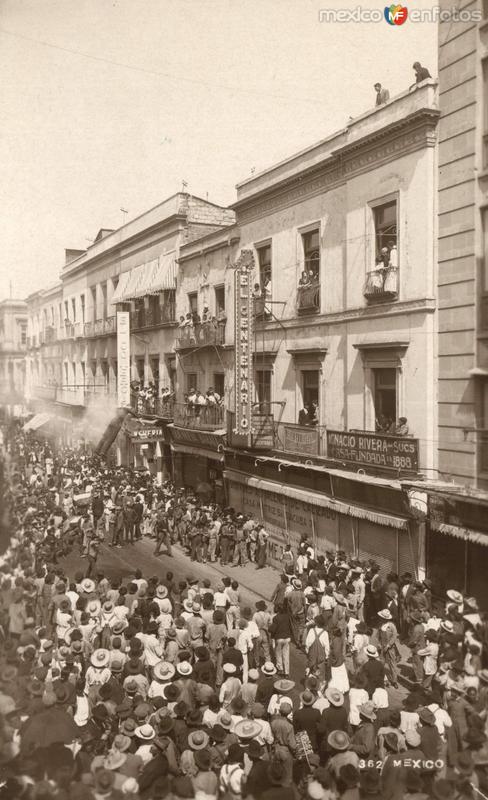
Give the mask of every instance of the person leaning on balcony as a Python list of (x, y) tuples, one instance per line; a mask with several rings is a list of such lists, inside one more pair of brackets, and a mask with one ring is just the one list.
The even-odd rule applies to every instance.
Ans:
[(255, 282), (252, 294), (253, 298), (261, 298), (262, 294), (260, 284)]
[(400, 417), (397, 425), (395, 429), (395, 434), (401, 436), (406, 436), (409, 434), (409, 430), (407, 422), (407, 418), (403, 417)]
[(427, 79), (432, 77), (428, 69), (424, 67), (418, 62), (414, 62), (413, 67), (412, 67), (415, 73), (416, 85)]
[(310, 282), (308, 274), (306, 271), (302, 271), (298, 284), (299, 287), (305, 287), (310, 285)]

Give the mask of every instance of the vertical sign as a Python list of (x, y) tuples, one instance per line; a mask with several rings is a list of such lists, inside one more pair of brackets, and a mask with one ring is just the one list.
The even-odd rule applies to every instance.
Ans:
[(118, 398), (117, 403), (119, 407), (129, 407), (131, 399), (130, 378), (130, 312), (117, 312), (117, 394)]
[(240, 435), (248, 437), (248, 444), (251, 444), (252, 422), (252, 394), (253, 372), (253, 328), (254, 316), (253, 312), (252, 279), (254, 263), (253, 250), (242, 250), (235, 266), (235, 402), (235, 424), (234, 433)]

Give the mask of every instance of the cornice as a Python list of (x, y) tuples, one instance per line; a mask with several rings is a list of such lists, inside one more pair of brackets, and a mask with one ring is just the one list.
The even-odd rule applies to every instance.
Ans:
[(256, 330), (295, 329), (299, 328), (310, 329), (311, 326), (340, 324), (344, 322), (357, 321), (368, 319), (378, 319), (412, 313), (433, 313), (436, 309), (436, 298), (420, 298), (413, 300), (396, 302), (377, 306), (369, 306), (362, 308), (347, 309), (343, 311), (285, 319), (279, 321), (261, 322), (256, 323)]
[(418, 111), (411, 115), (376, 132), (335, 150), (320, 165), (312, 167), (250, 197), (237, 202), (233, 206), (237, 213), (237, 225), (242, 225), (295, 204), (299, 201), (336, 188), (355, 176), (402, 156), (423, 148), (435, 146), (437, 121), (440, 113), (437, 109), (427, 108)]

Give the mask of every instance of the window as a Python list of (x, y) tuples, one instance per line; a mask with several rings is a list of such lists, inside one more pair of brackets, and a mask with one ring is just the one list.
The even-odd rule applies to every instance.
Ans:
[(225, 377), (223, 373), (213, 373), (213, 387), (216, 393), (218, 393), (222, 399), (224, 396), (224, 391)]
[(144, 358), (136, 358), (135, 365), (136, 363), (137, 380), (143, 383), (144, 383)]
[(185, 377), (186, 385), (186, 394), (189, 394), (191, 390), (199, 388), (197, 384), (197, 373), (186, 373)]
[(482, 389), (482, 401), (480, 427), (482, 429), (479, 436), (479, 471), (483, 473), (488, 473), (488, 384), (483, 382)]
[(118, 286), (119, 282), (119, 276), (117, 275), (112, 278), (112, 285), (113, 293), (115, 292)]
[(84, 323), (85, 321), (85, 296), (83, 293), (80, 297), (81, 315), (81, 322)]
[(308, 407), (310, 404), (314, 404), (317, 408), (319, 404), (319, 370), (306, 370), (301, 372), (302, 378), (302, 394), (304, 407)]
[(151, 373), (151, 379), (158, 387), (159, 381), (159, 356), (151, 356), (149, 360), (150, 367)]
[(222, 286), (215, 286), (215, 301), (216, 317), (225, 313), (225, 288), (222, 284)]
[(259, 413), (269, 413), (269, 405), (271, 402), (271, 370), (257, 370), (256, 375), (255, 387), (257, 402), (260, 404)]
[(61, 303), (59, 303), (58, 310), (59, 318), (58, 322), (60, 326), (61, 325), (63, 324), (63, 304)]
[[(393, 266), (397, 266), (397, 261), (391, 255), (392, 248), (397, 248), (397, 201), (393, 200), (373, 208), (375, 239), (375, 253), (377, 263), (380, 258), (387, 267), (391, 261)], [(385, 257), (389, 258), (385, 264)]]
[(302, 234), (302, 240), (304, 260), (304, 269), (311, 279), (318, 282), (320, 277), (320, 243), (319, 230), (317, 229)]
[(22, 323), (20, 326), (20, 337), (21, 345), (26, 345), (27, 339), (27, 324)]
[(69, 306), (68, 301), (65, 301), (64, 304), (64, 321), (65, 323), (69, 322)]
[(76, 299), (74, 298), (73, 297), (71, 301), (72, 313), (72, 321), (75, 322), (76, 322), (77, 315), (76, 314)]
[(102, 319), (106, 319), (107, 315), (107, 283), (105, 282), (101, 284), (102, 300)]
[(297, 313), (304, 314), (316, 313), (320, 311), (320, 239), (319, 230), (315, 229), (301, 234), (303, 257), (303, 268), (298, 282), (297, 295)]
[(272, 272), (271, 249), (271, 244), (257, 248), (258, 262), (259, 267), (260, 287), (261, 291), (271, 296), (271, 282)]
[(86, 376), (86, 364), (83, 360), (81, 363), (81, 373), (82, 385), (85, 386)]
[(189, 312), (196, 315), (198, 312), (198, 297), (197, 292), (193, 292), (188, 294), (188, 302)]
[(149, 324), (157, 325), (161, 321), (160, 304), (160, 294), (154, 295), (149, 295)]
[(100, 361), (101, 367), (102, 383), (105, 388), (109, 385), (109, 365), (107, 360), (105, 359), (104, 359)]
[(392, 423), (395, 423), (397, 419), (397, 370), (394, 368), (378, 368), (373, 370), (374, 382), (374, 406), (376, 425), (377, 431), (386, 431)]
[(96, 291), (96, 286), (94, 286), (90, 288), (91, 303), (92, 315), (92, 321), (95, 322), (97, 318), (97, 314)]

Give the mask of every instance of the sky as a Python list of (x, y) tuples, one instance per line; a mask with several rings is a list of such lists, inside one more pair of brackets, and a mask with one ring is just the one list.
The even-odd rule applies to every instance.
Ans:
[[(354, 10), (359, 6), (383, 10), (380, 0), (99, 0), (0, 0), (0, 165), (0, 298), (21, 297), (55, 282), (63, 265), (65, 248), (86, 249), (101, 228), (117, 228), (188, 184), (187, 191), (223, 205), (234, 201), (236, 183), (323, 138), (375, 104), (374, 83), (380, 81), (394, 96), (415, 81), (411, 63), (418, 60), (437, 76), (437, 25), (425, 22), (391, 26), (386, 23), (319, 22), (320, 9)], [(425, 10), (437, 4), (436, 0), (406, 0), (406, 6)]]

